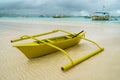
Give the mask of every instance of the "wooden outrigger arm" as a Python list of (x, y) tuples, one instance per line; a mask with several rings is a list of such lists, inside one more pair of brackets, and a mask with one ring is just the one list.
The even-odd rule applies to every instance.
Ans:
[[(54, 31), (43, 33), (44, 34), (39, 34), (31, 36), (32, 37), (37, 37), (47, 35), (53, 33), (55, 33), (59, 31), (66, 33), (70, 35), (72, 34), (72, 33), (62, 30), (52, 30)], [(22, 37), (12, 40), (11, 41), (11, 42), (15, 42), (27, 39), (31, 38), (29, 37)]]
[[(61, 68), (63, 71), (67, 70), (80, 63), (93, 56), (104, 50), (104, 48), (100, 47), (97, 43), (93, 41), (83, 37), (80, 36), (82, 36), (86, 33), (82, 31), (81, 34), (78, 35), (77, 33), (77, 36), (72, 34), (73, 33), (66, 32), (68, 31), (58, 30), (53, 30), (53, 31), (41, 34), (30, 36), (29, 35), (25, 35), (17, 39), (13, 40), (10, 41), (13, 42), (14, 42), (27, 39), (31, 38), (32, 39), (37, 40), (35, 41), (40, 42), (47, 45), (52, 47), (60, 51), (66, 55), (70, 62), (67, 64), (61, 67)], [(68, 53), (64, 50), (50, 43), (46, 42), (42, 40), (40, 40), (34, 37), (36, 37), (41, 36), (53, 33), (58, 32), (59, 31), (72, 35), (76, 37), (79, 37), (84, 40), (88, 41), (94, 44), (98, 47), (98, 49), (82, 57), (75, 60), (72, 59)]]
[(88, 54), (73, 61), (73, 65), (72, 63), (69, 63), (61, 67), (61, 68), (63, 71), (67, 70), (76, 65), (80, 63), (93, 56), (99, 53), (105, 49), (101, 47), (95, 42), (86, 38), (81, 38), (83, 39), (90, 42), (94, 44), (98, 47), (98, 49), (92, 52), (91, 52)]

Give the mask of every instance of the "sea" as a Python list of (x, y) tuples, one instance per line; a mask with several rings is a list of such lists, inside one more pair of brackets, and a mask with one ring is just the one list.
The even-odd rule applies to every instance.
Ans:
[(6, 29), (6, 26), (8, 29), (8, 25), (9, 27), (11, 23), (9, 23), (9, 26), (7, 22), (12, 21), (35, 21), (33, 22), (38, 21), (46, 21), (61, 22), (69, 22), (67, 23), (71, 22), (75, 22), (80, 23), (78, 22), (82, 23), (80, 22), (92, 23), (96, 23), (94, 24), (99, 23), (100, 25), (105, 23), (106, 24), (110, 24), (119, 26), (120, 24), (120, 17), (117, 17), (111, 18), (108, 20), (102, 20), (104, 21), (100, 20), (101, 21), (97, 20), (95, 20), (97, 21), (93, 20), (89, 17), (85, 17), (81, 16), (83, 17), (72, 17), (60, 18), (46, 17), (0, 17), (0, 31), (4, 29)]
[(74, 22), (72, 21), (79, 22), (80, 20), (80, 22), (84, 21), (82, 22), (109, 22), (107, 23), (111, 22), (109, 23), (113, 22), (118, 23), (120, 22), (120, 17), (115, 17), (111, 18), (108, 20), (94, 20), (94, 21), (89, 17), (72, 17), (60, 18), (46, 17), (0, 17), (0, 21), (3, 20), (19, 20), (17, 21), (22, 20), (30, 20), (34, 21), (32, 20), (41, 21), (62, 21), (66, 22), (64, 21), (71, 22), (71, 21)]

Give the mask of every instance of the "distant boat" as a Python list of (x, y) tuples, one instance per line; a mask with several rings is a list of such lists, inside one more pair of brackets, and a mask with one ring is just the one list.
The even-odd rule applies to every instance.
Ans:
[(102, 12), (94, 12), (91, 17), (92, 17), (92, 20), (109, 20), (110, 16), (111, 15), (107, 12), (106, 12), (100, 11)]
[(109, 20), (110, 16), (109, 12), (105, 11), (106, 9), (105, 10), (105, 5), (103, 5), (102, 11), (94, 12), (91, 16), (93, 21), (94, 20)]
[(62, 16), (53, 16), (53, 18), (62, 18)]
[(57, 15), (56, 15), (52, 17), (55, 18), (65, 18), (69, 16)]

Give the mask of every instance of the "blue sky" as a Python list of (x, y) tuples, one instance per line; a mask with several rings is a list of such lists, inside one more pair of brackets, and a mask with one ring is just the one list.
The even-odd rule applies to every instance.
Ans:
[(16, 13), (17, 14), (36, 14), (53, 15), (57, 14), (60, 15), (72, 15), (77, 16), (84, 15), (88, 15), (93, 12), (96, 11), (101, 11), (104, 4), (105, 6), (105, 10), (110, 12), (111, 14), (120, 15), (120, 0), (0, 0), (0, 13), (12, 14)]

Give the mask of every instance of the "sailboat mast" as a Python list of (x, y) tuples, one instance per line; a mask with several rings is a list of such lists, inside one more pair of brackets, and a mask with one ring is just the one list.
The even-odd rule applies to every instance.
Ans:
[(103, 5), (102, 11), (105, 11), (105, 5)]

